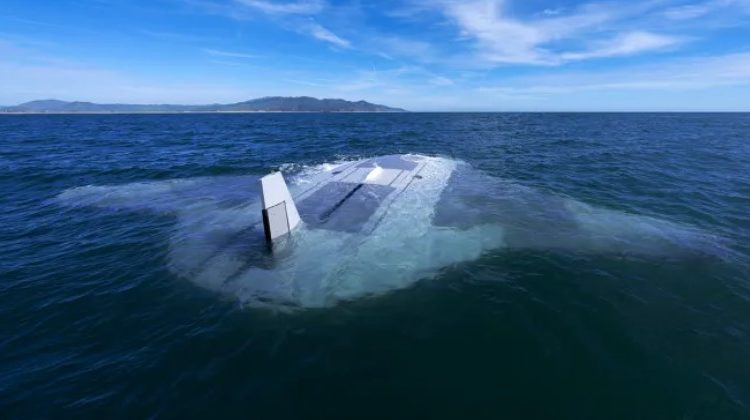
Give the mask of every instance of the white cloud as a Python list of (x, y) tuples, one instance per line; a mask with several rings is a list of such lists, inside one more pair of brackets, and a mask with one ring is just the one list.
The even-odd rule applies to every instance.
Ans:
[(211, 49), (204, 49), (203, 51), (207, 54), (214, 56), (221, 57), (242, 58), (249, 59), (253, 58), (257, 58), (257, 56), (245, 53), (228, 51), (219, 50)]
[(501, 10), (503, 5), (501, 1), (489, 0), (469, 1), (471, 2), (453, 3), (445, 3), (445, 12), (456, 21), (464, 36), (477, 39), (486, 58), (493, 62), (522, 63), (541, 62), (540, 52), (536, 50), (536, 46), (545, 40), (543, 34), (536, 28), (504, 17)]
[(168, 78), (108, 69), (51, 57), (0, 39), (0, 52), (6, 56), (0, 63), (0, 103), (9, 105), (34, 99), (54, 97), (65, 100), (87, 100), (99, 102), (156, 103), (227, 103), (267, 95), (298, 95), (331, 96), (367, 100), (417, 110), (714, 110), (748, 110), (747, 96), (750, 92), (750, 52), (736, 54), (687, 58), (663, 58), (657, 62), (583, 72), (564, 71), (560, 68), (543, 68), (531, 75), (505, 75), (501, 78), (493, 78), (486, 72), (472, 74), (434, 73), (431, 68), (408, 65), (379, 70), (324, 72), (301, 70), (287, 72), (277, 69), (257, 73), (257, 77), (225, 78), (207, 82), (175, 71)]
[(282, 2), (266, 0), (177, 0), (192, 9), (207, 13), (224, 16), (233, 19), (242, 21), (251, 20), (257, 17), (259, 12), (269, 16), (297, 16), (314, 15), (320, 13), (325, 9), (327, 5), (324, 0), (308, 0), (286, 1)]
[(559, 55), (564, 61), (581, 60), (595, 58), (621, 56), (630, 55), (646, 51), (659, 50), (678, 44), (681, 39), (647, 32), (636, 31), (619, 35), (613, 39), (602, 42), (590, 49), (582, 52), (566, 53)]
[[(219, 3), (212, 0), (181, 0), (185, 3), (210, 13), (219, 14), (233, 19), (242, 21), (252, 19), (253, 15), (249, 11), (258, 10), (272, 16), (271, 20), (279, 23), (281, 27), (303, 34), (309, 35), (319, 40), (324, 41), (337, 47), (346, 49), (351, 48), (351, 42), (334, 33), (330, 30), (314, 21), (310, 18), (298, 15), (311, 15), (319, 13), (327, 6), (323, 0), (304, 0), (281, 2), (262, 0), (235, 0), (229, 4)], [(255, 58), (251, 55), (242, 53), (224, 52), (216, 50), (204, 50), (208, 53), (213, 55), (240, 58)]]
[(562, 13), (564, 9), (560, 8), (550, 8), (542, 10), (542, 15), (549, 16), (556, 16)]
[(307, 32), (315, 38), (329, 43), (335, 46), (343, 48), (351, 48), (351, 44), (349, 41), (338, 36), (326, 28), (314, 22), (306, 25)]
[(750, 52), (716, 56), (685, 58), (661, 63), (633, 66), (605, 71), (574, 73), (576, 72), (557, 72), (548, 75), (532, 76), (522, 76), (505, 79), (501, 85), (479, 87), (478, 91), (503, 93), (510, 95), (549, 95), (579, 93), (585, 91), (644, 90), (667, 91), (685, 91), (705, 89), (727, 86), (750, 86)]
[(687, 20), (697, 18), (709, 13), (714, 9), (710, 4), (706, 3), (702, 4), (697, 4), (683, 5), (670, 8), (664, 11), (664, 16), (673, 20)]
[(303, 14), (305, 15), (316, 14), (322, 11), (326, 4), (321, 0), (303, 0), (288, 2), (277, 2), (265, 0), (234, 0), (238, 3), (261, 11), (270, 14)]
[[(473, 0), (464, 2), (441, 2), (440, 6), (443, 13), (457, 25), (465, 38), (476, 41), (481, 58), (492, 63), (505, 64), (559, 64), (564, 61), (625, 55), (654, 50), (676, 44), (676, 39), (642, 30), (631, 30), (618, 34), (608, 41), (600, 40), (604, 37), (612, 38), (612, 32), (617, 32), (617, 22), (650, 10), (656, 3), (650, 2), (629, 6), (601, 3), (587, 4), (570, 13), (564, 14), (559, 10), (525, 21), (508, 16), (506, 0)], [(594, 39), (589, 49), (575, 52), (566, 51), (558, 45), (563, 41), (578, 42), (582, 39)]]
[(698, 2), (671, 7), (664, 10), (663, 15), (669, 19), (676, 20), (688, 20), (698, 18), (720, 10), (734, 6), (734, 10), (743, 13), (750, 12), (750, 0), (706, 0), (708, 1)]

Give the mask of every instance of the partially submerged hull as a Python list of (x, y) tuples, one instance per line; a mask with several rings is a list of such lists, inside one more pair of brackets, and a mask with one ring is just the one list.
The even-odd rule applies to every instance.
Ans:
[[(502, 249), (675, 259), (721, 257), (731, 252), (720, 238), (694, 228), (669, 221), (597, 207), (492, 176), (454, 159), (413, 155), (396, 155), (311, 167), (288, 175), (288, 195), (264, 196), (263, 182), (254, 176), (197, 178), (135, 183), (115, 186), (87, 186), (65, 190), (57, 199), (65, 205), (90, 206), (174, 215), (177, 222), (168, 239), (168, 267), (173, 273), (200, 286), (240, 300), (247, 305), (292, 308), (327, 307), (343, 301), (387, 293), (433, 277), (449, 266), (478, 259), (491, 250)], [(286, 213), (287, 232), (275, 236), (269, 249), (261, 217), (262, 210), (286, 200), (294, 204), (300, 221), (294, 224), (294, 214)]]
[[(483, 247), (481, 238), (472, 238), (468, 241), (453, 240), (450, 229), (436, 229), (432, 223), (435, 207), (456, 166), (456, 162), (446, 159), (412, 155), (382, 157), (347, 163), (293, 186), (293, 195), (303, 223), (289, 235), (274, 241), (271, 265), (243, 267), (221, 286), (224, 291), (236, 295), (249, 302), (281, 302), (308, 307), (327, 306), (341, 300), (347, 300), (404, 287), (434, 272), (438, 268), (448, 264), (478, 257), (485, 248), (499, 246), (502, 238), (498, 229), (494, 229), (495, 240)], [(491, 236), (492, 229), (485, 232)]]

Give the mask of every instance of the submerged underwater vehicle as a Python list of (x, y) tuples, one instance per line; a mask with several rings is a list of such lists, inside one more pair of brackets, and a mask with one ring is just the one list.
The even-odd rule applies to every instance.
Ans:
[(497, 249), (530, 250), (654, 258), (720, 257), (728, 252), (722, 239), (692, 227), (660, 219), (591, 206), (571, 198), (548, 193), (488, 174), (464, 162), (447, 158), (408, 154), (384, 156), (335, 164), (324, 164), (289, 173), (289, 185), (279, 171), (261, 178), (250, 176), (189, 178), (111, 186), (88, 186), (69, 189), (57, 196), (66, 205), (149, 211), (176, 216), (176, 226), (170, 233), (167, 263), (171, 272), (200, 286), (233, 297), (250, 306), (299, 308), (332, 306), (339, 302), (386, 293), (438, 275), (444, 268), (478, 259), (484, 254)]
[[(297, 199), (300, 203), (299, 212), (280, 171), (260, 178), (262, 211), (265, 237), (270, 244), (289, 233), (303, 221), (309, 228), (353, 233), (360, 232), (372, 232), (386, 215), (391, 204), (417, 180), (422, 180), (416, 189), (429, 189), (438, 194), (453, 169), (449, 167), (437, 172), (434, 168), (426, 168), (431, 161), (417, 156), (393, 155), (347, 163), (337, 168), (327, 176), (317, 180), (313, 185), (298, 194)], [(426, 178), (419, 174), (426, 171)]]
[(468, 232), (433, 226), (436, 205), (458, 163), (452, 160), (416, 155), (390, 155), (341, 164), (331, 170), (313, 175), (294, 185), (292, 195), (279, 172), (260, 178), (260, 189), (264, 235), (271, 247), (270, 261), (245, 269), (238, 279), (225, 285), (234, 284), (242, 289), (234, 292), (255, 302), (263, 299), (287, 301), (305, 306), (325, 306), (337, 301), (375, 294), (403, 287), (445, 265), (478, 258), (485, 249), (502, 245), (502, 236), (498, 227), (483, 230), (478, 226)]

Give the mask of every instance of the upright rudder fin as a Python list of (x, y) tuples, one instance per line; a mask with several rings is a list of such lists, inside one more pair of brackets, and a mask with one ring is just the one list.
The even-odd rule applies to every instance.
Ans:
[(293, 200), (282, 175), (279, 171), (272, 174), (267, 175), (260, 179), (262, 212), (265, 236), (269, 243), (291, 232), (300, 222), (300, 217)]

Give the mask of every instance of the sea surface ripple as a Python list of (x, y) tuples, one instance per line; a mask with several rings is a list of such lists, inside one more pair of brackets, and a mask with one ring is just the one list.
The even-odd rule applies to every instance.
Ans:
[[(410, 113), (399, 114), (84, 115), (0, 116), (0, 418), (238, 417), (243, 418), (750, 418), (750, 163), (750, 114), (657, 114)], [(292, 176), (326, 164), (404, 152), (462, 161), (481, 174), (539, 194), (704, 233), (722, 250), (699, 256), (653, 252), (584, 252), (557, 235), (555, 245), (531, 232), (525, 241), (535, 246), (492, 249), (475, 260), (445, 266), (430, 278), (383, 295), (343, 302), (330, 307), (288, 312), (253, 308), (182, 279), (169, 269), (170, 239), (179, 228), (170, 212), (144, 212), (126, 205), (91, 206), (91, 195), (70, 193), (98, 187), (210, 180), (213, 189), (200, 193), (229, 207), (242, 206), (248, 195), (243, 182), (280, 168)], [(507, 224), (524, 215), (494, 208)], [(613, 218), (608, 228), (624, 230), (623, 219)], [(98, 196), (128, 204), (126, 196)], [(188, 187), (182, 194), (191, 201), (195, 196)]]

